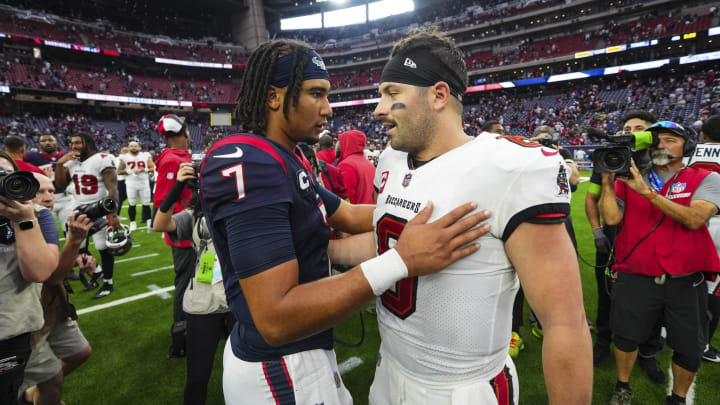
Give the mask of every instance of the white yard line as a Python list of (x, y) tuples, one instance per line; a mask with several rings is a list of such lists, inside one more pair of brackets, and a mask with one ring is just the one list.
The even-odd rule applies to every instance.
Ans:
[(338, 371), (339, 371), (341, 375), (346, 373), (358, 367), (363, 364), (363, 360), (357, 357), (351, 357), (346, 360), (338, 365)]
[(154, 253), (150, 254), (141, 256), (133, 257), (117, 260), (115, 262), (116, 264), (119, 263), (137, 260), (152, 257), (159, 256), (159, 253)]
[(155, 295), (164, 294), (175, 289), (174, 285), (169, 287), (161, 288), (157, 290), (144, 293), (133, 296), (128, 297), (113, 301), (103, 304), (97, 305), (79, 310), (77, 313), (79, 315), (97, 311), (103, 309), (112, 307), (126, 303), (131, 302)]
[(134, 273), (131, 274), (131, 277), (135, 277), (160, 271), (173, 268), (175, 266), (169, 265), (171, 266), (166, 266), (158, 268), (140, 272)]

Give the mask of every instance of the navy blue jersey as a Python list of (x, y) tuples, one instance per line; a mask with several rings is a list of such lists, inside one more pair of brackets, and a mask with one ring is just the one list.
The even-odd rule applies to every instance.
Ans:
[[(54, 173), (57, 164), (57, 160), (63, 157), (65, 153), (63, 151), (59, 151), (57, 155), (53, 156), (48, 155), (40, 152), (35, 152), (32, 151), (24, 153), (23, 160), (24, 161), (34, 165), (43, 170), (47, 167), (52, 167)], [(60, 193), (64, 192), (65, 188), (59, 190), (53, 181), (56, 188), (56, 193)]]
[[(281, 212), (282, 220), (288, 222), (295, 256), (299, 265), (299, 284), (307, 283), (329, 276), (330, 266), (327, 251), (330, 235), (325, 208), (321, 195), (324, 191), (313, 176), (309, 163), (300, 153), (296, 154), (281, 145), (261, 136), (241, 134), (225, 138), (215, 143), (206, 155), (201, 168), (201, 189), (204, 213), (222, 269), (223, 279), (228, 304), (238, 321), (231, 335), (231, 345), (236, 356), (247, 361), (267, 361), (288, 354), (320, 348), (332, 349), (332, 328), (300, 341), (277, 347), (273, 347), (267, 344), (255, 327), (246, 301), (238, 281), (272, 268), (275, 264), (259, 268), (235, 268), (232, 259), (255, 253), (236, 249), (230, 252), (225, 221), (233, 221), (232, 217), (250, 216), (270, 206), (288, 208)], [(263, 243), (273, 244), (271, 240)]]

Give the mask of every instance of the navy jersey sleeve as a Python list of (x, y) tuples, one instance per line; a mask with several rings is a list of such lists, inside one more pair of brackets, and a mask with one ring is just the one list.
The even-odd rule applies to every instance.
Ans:
[(291, 202), (292, 198), (285, 166), (282, 159), (271, 145), (252, 136), (233, 136), (216, 143), (206, 156), (201, 169), (201, 191), (205, 208), (214, 222), (260, 207)]
[(323, 201), (326, 211), (327, 217), (331, 217), (339, 207), (341, 203), (341, 199), (336, 195), (330, 191), (318, 184), (317, 189), (318, 189), (318, 193)]

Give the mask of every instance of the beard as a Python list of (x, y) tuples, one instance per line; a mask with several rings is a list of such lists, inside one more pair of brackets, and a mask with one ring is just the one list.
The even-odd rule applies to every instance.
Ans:
[(652, 161), (653, 165), (660, 166), (665, 166), (669, 164), (675, 157), (667, 151), (663, 149), (658, 149), (652, 152)]
[(396, 127), (396, 131), (395, 135), (391, 136), (392, 148), (399, 151), (408, 152), (410, 155), (415, 156), (424, 150), (430, 144), (431, 138), (435, 131), (437, 125), (435, 115), (427, 104), (422, 107), (420, 112), (411, 120), (406, 121), (400, 128)]

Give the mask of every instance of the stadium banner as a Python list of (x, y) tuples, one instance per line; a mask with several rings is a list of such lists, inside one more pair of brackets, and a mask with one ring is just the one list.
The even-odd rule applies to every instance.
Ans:
[(233, 64), (226, 64), (206, 62), (201, 62), (182, 60), (166, 58), (161, 58), (157, 57), (153, 59), (156, 63), (165, 64), (169, 64), (185, 66), (194, 67), (214, 68), (229, 69), (233, 69)]
[(188, 101), (173, 100), (155, 99), (109, 95), (78, 92), (76, 92), (76, 99), (112, 102), (126, 103), (143, 104), (154, 105), (169, 106), (192, 107), (192, 102)]
[(380, 100), (380, 98), (375, 98), (371, 99), (365, 99), (346, 101), (342, 101), (338, 102), (330, 103), (331, 108), (346, 107), (353, 106), (357, 106), (371, 104), (377, 104)]
[(694, 63), (703, 62), (720, 59), (720, 51), (713, 51), (715, 52), (710, 52), (694, 55), (690, 55), (679, 58), (679, 64), (687, 64)]

